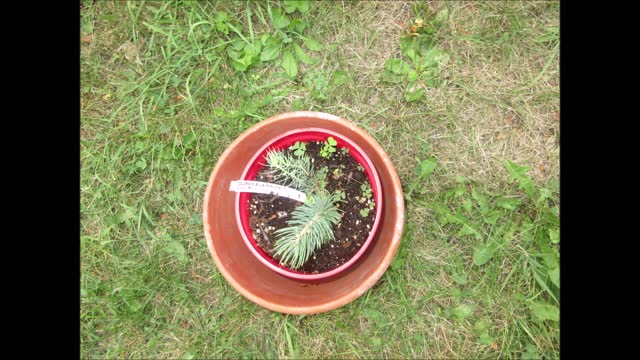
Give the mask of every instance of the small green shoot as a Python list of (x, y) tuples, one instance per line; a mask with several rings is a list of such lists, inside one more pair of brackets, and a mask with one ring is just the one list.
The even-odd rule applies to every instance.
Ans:
[(361, 183), (362, 196), (366, 198), (367, 199), (371, 199), (372, 197), (372, 189), (369, 183), (367, 182), (362, 184)]
[(298, 141), (288, 149), (293, 150), (294, 150), (294, 155), (299, 156), (299, 157), (304, 155), (306, 150), (306, 144)]
[(405, 198), (408, 200), (412, 200), (412, 195), (416, 192), (422, 195), (426, 194), (427, 190), (426, 183), (429, 177), (437, 167), (437, 161), (433, 158), (428, 158), (421, 161), (420, 159), (416, 158), (418, 162), (418, 166), (416, 172), (417, 177), (409, 184), (408, 189), (405, 193)]
[(370, 211), (374, 209), (375, 205), (373, 198), (372, 188), (368, 182), (361, 184), (361, 191), (362, 191), (360, 199), (360, 203), (366, 202), (367, 207), (360, 210), (360, 216), (367, 217)]
[(332, 154), (336, 152), (336, 148), (337, 142), (333, 137), (328, 137), (327, 141), (324, 142), (324, 146), (322, 148), (320, 152), (320, 155), (325, 158), (328, 159), (330, 158)]
[(329, 171), (327, 167), (325, 166), (318, 170), (314, 178), (315, 184), (315, 188), (318, 189), (325, 189), (327, 184), (327, 176)]
[(327, 98), (326, 91), (329, 85), (328, 76), (322, 71), (316, 70), (312, 70), (314, 71), (309, 71), (303, 79), (303, 83), (307, 89), (309, 89), (311, 96), (316, 99), (321, 100), (326, 100)]

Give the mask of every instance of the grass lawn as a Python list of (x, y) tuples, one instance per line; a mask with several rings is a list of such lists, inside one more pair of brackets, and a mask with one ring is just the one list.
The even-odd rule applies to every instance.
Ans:
[[(559, 1), (468, 2), (462, 1), (312, 1), (308, 2), (238, 1), (195, 2), (177, 1), (83, 1), (81, 11), (81, 357), (87, 358), (559, 358)], [(403, 183), (406, 197), (406, 230), (394, 262), (375, 286), (347, 306), (322, 314), (296, 317), (267, 311), (238, 294), (217, 271), (206, 245), (200, 216), (206, 183), (220, 153), (244, 130), (272, 115), (299, 110), (323, 111), (349, 119), (369, 132), (388, 152)], [(407, 36), (415, 23), (419, 36)]]

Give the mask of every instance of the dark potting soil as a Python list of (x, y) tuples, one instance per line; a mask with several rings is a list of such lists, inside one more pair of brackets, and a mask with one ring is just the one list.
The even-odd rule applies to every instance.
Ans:
[[(317, 249), (302, 267), (295, 270), (307, 273), (317, 273), (329, 271), (343, 264), (353, 257), (368, 237), (375, 219), (375, 205), (364, 218), (361, 213), (362, 209), (369, 208), (360, 185), (369, 183), (363, 168), (347, 153), (343, 153), (339, 148), (328, 160), (319, 155), (323, 143), (311, 142), (306, 144), (306, 155), (311, 157), (316, 171), (325, 166), (328, 168), (326, 189), (333, 194), (336, 190), (345, 191), (345, 200), (336, 204), (343, 213), (340, 222), (333, 226), (335, 239), (325, 244), (321, 248)], [(291, 212), (302, 203), (288, 198), (275, 195), (252, 193), (249, 200), (250, 218), (250, 226), (254, 237), (262, 249), (276, 260), (280, 260), (274, 253), (273, 248), (276, 242), (275, 230), (287, 227), (287, 221), (291, 219)], [(272, 182), (262, 169), (256, 177), (256, 181)]]

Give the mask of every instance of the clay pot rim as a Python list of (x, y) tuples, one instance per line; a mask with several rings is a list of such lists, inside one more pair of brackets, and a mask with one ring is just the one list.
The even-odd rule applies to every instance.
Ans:
[(311, 281), (315, 281), (329, 278), (337, 275), (345, 271), (356, 263), (363, 255), (372, 242), (377, 232), (380, 222), (384, 205), (381, 182), (376, 167), (363, 149), (347, 136), (339, 132), (317, 127), (302, 127), (287, 131), (270, 139), (262, 146), (258, 149), (248, 162), (241, 175), (241, 179), (245, 180), (248, 172), (259, 156), (268, 148), (278, 141), (289, 136), (306, 132), (322, 132), (328, 135), (341, 139), (355, 149), (363, 159), (367, 167), (371, 169), (373, 183), (369, 183), (375, 191), (376, 211), (375, 219), (369, 235), (358, 251), (345, 263), (329, 271), (315, 274), (307, 274), (289, 270), (285, 268), (277, 266), (265, 259), (263, 255), (259, 253), (252, 242), (248, 237), (242, 224), (240, 216), (240, 192), (235, 195), (235, 210), (236, 224), (245, 244), (253, 255), (263, 264), (273, 271), (284, 276), (298, 280)]
[[(313, 314), (333, 310), (351, 302), (363, 294), (380, 279), (390, 264), (399, 245), (404, 225), (405, 208), (401, 183), (396, 171), (388, 155), (371, 135), (356, 126), (351, 122), (334, 115), (320, 112), (302, 111), (276, 115), (264, 120), (248, 129), (235, 139), (220, 156), (216, 165), (210, 176), (206, 190), (203, 205), (203, 225), (208, 248), (217, 268), (230, 285), (246, 298), (263, 307), (277, 312), (293, 314)], [(355, 132), (372, 145), (383, 161), (385, 167), (379, 171), (387, 170), (391, 176), (393, 190), (396, 194), (395, 204), (398, 214), (393, 239), (382, 260), (374, 270), (359, 285), (349, 292), (338, 298), (318, 305), (310, 306), (287, 306), (276, 303), (255, 295), (251, 290), (246, 288), (239, 283), (226, 268), (215, 250), (211, 233), (211, 226), (208, 222), (209, 216), (208, 205), (210, 201), (214, 181), (224, 161), (238, 144), (249, 134), (259, 131), (264, 127), (280, 120), (302, 117), (313, 118), (324, 121), (337, 122)]]

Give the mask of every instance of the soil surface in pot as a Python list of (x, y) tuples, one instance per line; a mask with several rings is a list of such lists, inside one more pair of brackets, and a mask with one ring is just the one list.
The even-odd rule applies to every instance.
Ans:
[[(319, 155), (323, 143), (313, 142), (307, 142), (305, 155), (311, 157), (316, 171), (327, 168), (327, 182), (326, 189), (332, 194), (338, 191), (343, 191), (345, 195), (344, 200), (336, 205), (343, 212), (340, 222), (333, 226), (335, 239), (325, 244), (321, 248), (317, 249), (302, 267), (295, 270), (307, 273), (319, 273), (329, 271), (345, 263), (354, 256), (368, 237), (374, 222), (376, 209), (372, 191), (363, 190), (362, 185), (371, 188), (363, 168), (345, 151), (338, 149), (328, 160)], [(253, 193), (249, 198), (250, 226), (254, 237), (260, 247), (277, 261), (281, 260), (273, 254), (276, 241), (275, 231), (287, 226), (287, 221), (291, 219), (291, 212), (301, 203), (291, 199), (274, 195)], [(256, 177), (256, 181), (272, 182), (263, 168)], [(286, 149), (287, 153), (293, 150)]]

